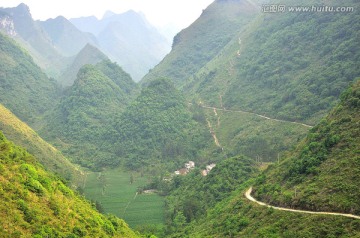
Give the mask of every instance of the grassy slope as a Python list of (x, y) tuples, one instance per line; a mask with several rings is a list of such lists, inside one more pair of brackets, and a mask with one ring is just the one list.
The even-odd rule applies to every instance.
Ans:
[(0, 104), (0, 128), (7, 137), (18, 144), (25, 148), (31, 153), (35, 155), (46, 169), (58, 174), (59, 175), (68, 180), (74, 185), (78, 185), (82, 182), (83, 178), (82, 172), (80, 171), (73, 165), (56, 149), (45, 141), (33, 130), (25, 123), (20, 120), (14, 115), (6, 108)]
[(37, 163), (35, 158), (29, 154), (24, 149), (15, 146), (5, 138), (0, 131), (0, 192), (2, 200), (0, 207), (0, 214), (2, 218), (0, 222), (0, 233), (5, 237), (81, 237), (85, 236), (92, 237), (138, 237), (135, 233), (128, 228), (124, 221), (113, 217), (106, 217), (100, 214), (83, 198), (77, 195), (70, 189), (65, 186), (58, 178), (44, 170), (42, 166)]
[(315, 128), (313, 128), (307, 137), (297, 149), (290, 159), (283, 161), (279, 167), (272, 168), (265, 172), (264, 176), (255, 187), (257, 191), (256, 195), (262, 200), (288, 207), (294, 207), (322, 211), (335, 211), (349, 213), (360, 214), (359, 190), (358, 190), (360, 179), (359, 175), (360, 165), (360, 132), (359, 128), (360, 118), (360, 80), (358, 80), (351, 89), (347, 90), (342, 96), (341, 103), (333, 109), (326, 119), (321, 121)]
[[(238, 109), (257, 113), (275, 118), (280, 118), (291, 121), (307, 121), (310, 125), (319, 121), (334, 103), (340, 93), (351, 81), (357, 71), (356, 62), (359, 55), (356, 53), (349, 56), (349, 52), (357, 48), (356, 35), (358, 25), (355, 21), (358, 17), (358, 13), (328, 15), (330, 14), (261, 14), (248, 25), (242, 18), (245, 7), (235, 1), (222, 2), (218, 1), (208, 8), (198, 20), (175, 38), (173, 50), (167, 57), (144, 78), (144, 82), (160, 75), (173, 79), (178, 87), (182, 88), (188, 100), (193, 99), (197, 103), (202, 102), (206, 105), (219, 107), (224, 106), (228, 109)], [(254, 117), (237, 117), (238, 113), (228, 112), (220, 118), (224, 121), (216, 128), (219, 139), (226, 152), (232, 155), (240, 153), (255, 157), (259, 154), (253, 150), (261, 144), (263, 149), (260, 156), (265, 157), (265, 160), (275, 160), (277, 156), (293, 146), (297, 140), (307, 133), (308, 128), (286, 123), (274, 123)], [(229, 17), (221, 19), (221, 30), (211, 21), (218, 18), (217, 11), (223, 12), (230, 11)], [(226, 42), (217, 39), (218, 46), (207, 49), (212, 44), (207, 41), (216, 38), (211, 35), (215, 33), (227, 38)], [(338, 35), (341, 25), (349, 25), (355, 31), (347, 30)], [(234, 21), (232, 13), (237, 16), (238, 21)], [(330, 38), (339, 43), (330, 44)], [(340, 66), (349, 70), (337, 70)], [(208, 32), (199, 34), (205, 28)], [(309, 32), (303, 37), (302, 31)]]

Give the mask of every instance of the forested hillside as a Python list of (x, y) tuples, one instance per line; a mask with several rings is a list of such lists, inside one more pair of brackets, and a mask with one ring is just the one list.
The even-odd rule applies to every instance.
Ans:
[(359, 175), (360, 162), (360, 79), (354, 85), (342, 94), (340, 104), (335, 107), (326, 118), (321, 121), (316, 127), (312, 129), (304, 141), (299, 146), (289, 159), (285, 160), (277, 167), (270, 168), (261, 177), (255, 185), (256, 195), (261, 201), (266, 201), (272, 204), (288, 207), (300, 208), (305, 210), (326, 211), (334, 211), (346, 213), (360, 214), (359, 187), (360, 179)]
[(239, 185), (245, 182), (257, 174), (258, 170), (255, 162), (249, 158), (242, 156), (229, 158), (217, 164), (216, 167), (211, 170), (208, 175), (204, 177), (200, 172), (200, 170), (196, 170), (187, 176), (185, 177), (175, 177), (170, 186), (168, 191), (169, 195), (166, 199), (166, 231), (167, 235), (175, 234), (185, 226), (203, 217), (206, 217), (207, 211), (214, 207), (218, 203), (227, 198), (231, 195), (233, 191), (237, 190)]
[(211, 143), (210, 134), (206, 131), (206, 127), (200, 124), (193, 118), (190, 109), (183, 96), (168, 79), (158, 79), (150, 83), (147, 87), (143, 88), (141, 93), (138, 97), (114, 122), (114, 129), (109, 132), (109, 142), (103, 146), (109, 151), (113, 151), (116, 155), (112, 163), (117, 164), (124, 162), (127, 167), (132, 169), (145, 168), (153, 164), (163, 164), (169, 168), (175, 168), (190, 159), (198, 158), (203, 151), (203, 149)]
[[(172, 50), (168, 56), (143, 79), (144, 84), (155, 77), (167, 77), (173, 80), (179, 88), (183, 90), (188, 98), (194, 98), (209, 106), (224, 107), (229, 109), (249, 111), (274, 118), (305, 122), (309, 124), (317, 123), (335, 104), (340, 94), (360, 73), (356, 62), (360, 61), (358, 38), (360, 15), (358, 11), (332, 13), (326, 12), (289, 12), (272, 14), (264, 12), (259, 13), (257, 8), (245, 1), (216, 1), (203, 12), (198, 20), (175, 37)], [(287, 6), (297, 5), (297, 1), (289, 0), (282, 3)], [(356, 8), (356, 3), (349, 0), (341, 3)], [(337, 6), (336, 1), (327, 1), (328, 5)], [(304, 1), (303, 5), (312, 5), (313, 1)], [(217, 11), (228, 14), (217, 15)]]
[(132, 98), (136, 96), (137, 85), (133, 82), (130, 76), (126, 73), (115, 63), (106, 60), (94, 65), (86, 65), (81, 68), (78, 74), (73, 86), (70, 87), (54, 110), (48, 113), (46, 119), (47, 123), (45, 127), (41, 129), (40, 134), (57, 146), (68, 156), (75, 159), (76, 162), (88, 167), (92, 167), (95, 159), (101, 164), (101, 160), (106, 160), (107, 151), (98, 151), (103, 143), (102, 139), (107, 133), (115, 115), (119, 114), (128, 105)]
[(0, 190), (1, 199), (0, 208), (0, 214), (2, 218), (0, 222), (0, 233), (5, 237), (82, 237), (86, 236), (91, 237), (137, 237), (139, 236), (129, 229), (125, 222), (113, 216), (106, 216), (102, 215), (94, 209), (93, 205), (88, 202), (70, 189), (57, 177), (46, 172), (41, 165), (37, 163), (35, 158), (23, 149), (16, 146), (5, 138), (0, 130), (0, 179), (1, 183)]
[[(234, 75), (223, 97), (225, 107), (242, 109), (269, 115), (273, 117), (295, 121), (301, 121), (313, 124), (318, 122), (335, 104), (341, 92), (347, 88), (355, 78), (359, 76), (360, 72), (356, 62), (360, 62), (360, 47), (358, 43), (358, 33), (360, 29), (360, 12), (356, 11), (345, 13), (306, 13), (262, 14), (257, 26), (251, 33), (240, 35), (239, 55), (234, 54), (233, 61)], [(356, 6), (351, 1), (341, 2), (350, 6)], [(333, 5), (337, 5), (335, 1), (330, 1)]]

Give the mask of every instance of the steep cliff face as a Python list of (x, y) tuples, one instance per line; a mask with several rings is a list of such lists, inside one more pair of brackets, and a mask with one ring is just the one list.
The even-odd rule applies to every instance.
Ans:
[(17, 34), (17, 32), (16, 32), (13, 19), (7, 15), (3, 14), (0, 13), (0, 31), (1, 31), (6, 34), (12, 37), (15, 37)]
[(38, 21), (34, 21), (31, 14), (28, 6), (22, 3), (16, 7), (10, 8), (0, 8), (0, 19), (2, 15), (6, 22), (5, 25), (7, 26), (3, 32), (14, 39), (24, 48), (30, 53), (36, 63), (50, 76), (56, 78), (67, 64), (67, 59), (63, 56), (59, 50), (55, 48), (51, 39)]

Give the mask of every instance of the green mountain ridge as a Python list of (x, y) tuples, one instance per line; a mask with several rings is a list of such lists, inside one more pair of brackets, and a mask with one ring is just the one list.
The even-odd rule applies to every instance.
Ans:
[[(61, 149), (67, 156), (88, 167), (94, 162), (89, 158), (94, 158), (98, 153), (97, 151), (103, 142), (99, 139), (107, 130), (106, 126), (112, 122), (114, 116), (124, 110), (131, 100), (136, 94), (137, 86), (132, 80), (130, 76), (126, 73), (115, 63), (106, 60), (94, 65), (86, 65), (81, 68), (73, 85), (67, 91), (53, 111), (49, 112), (46, 117), (47, 124), (41, 130), (40, 134), (46, 138)], [(103, 158), (99, 155), (97, 160), (100, 162)]]

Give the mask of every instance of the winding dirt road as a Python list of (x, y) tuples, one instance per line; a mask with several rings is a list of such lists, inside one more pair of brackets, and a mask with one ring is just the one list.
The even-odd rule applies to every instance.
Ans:
[(258, 201), (254, 198), (251, 196), (252, 188), (251, 186), (245, 193), (245, 197), (249, 200), (258, 204), (262, 206), (264, 206), (275, 209), (275, 210), (279, 210), (291, 212), (302, 213), (312, 214), (321, 215), (327, 215), (342, 216), (356, 219), (360, 219), (360, 216), (356, 216), (356, 215), (340, 213), (326, 212), (316, 212), (312, 211), (300, 210), (285, 208), (272, 206), (262, 202)]
[(277, 119), (272, 118), (262, 115), (251, 112), (238, 110), (231, 110), (223, 108), (219, 108), (202, 105), (199, 105), (203, 108), (209, 109), (222, 111), (227, 112), (232, 112), (245, 113), (254, 115), (260, 117), (264, 119), (269, 120), (280, 122), (283, 122), (295, 124), (310, 128), (314, 127), (313, 126), (302, 123), (291, 121), (289, 121)]

